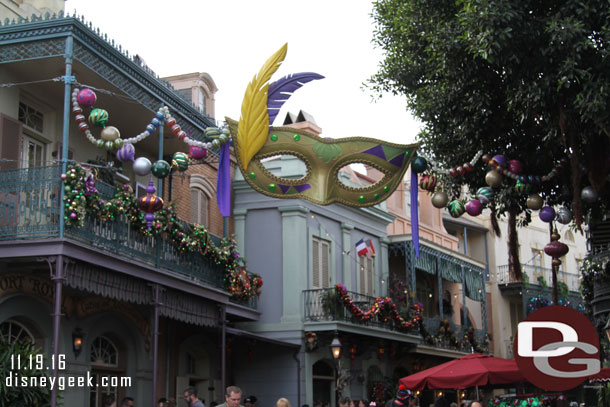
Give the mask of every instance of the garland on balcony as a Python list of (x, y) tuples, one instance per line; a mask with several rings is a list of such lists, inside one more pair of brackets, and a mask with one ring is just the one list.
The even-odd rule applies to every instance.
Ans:
[(177, 216), (175, 205), (171, 203), (157, 212), (151, 228), (146, 227), (145, 212), (138, 208), (137, 200), (132, 187), (126, 184), (116, 190), (113, 198), (109, 200), (102, 199), (95, 186), (96, 173), (77, 165), (70, 165), (66, 173), (61, 175), (64, 185), (64, 203), (66, 210), (64, 220), (66, 227), (82, 227), (87, 213), (103, 221), (113, 220), (123, 216), (144, 236), (155, 236), (162, 235), (167, 238), (176, 249), (182, 253), (198, 253), (223, 268), (223, 279), (226, 289), (236, 300), (247, 301), (256, 295), (260, 295), (263, 282), (259, 275), (249, 274), (246, 270), (244, 259), (238, 253), (235, 241), (230, 238), (223, 238), (218, 246), (213, 243), (205, 226), (183, 222)]
[(351, 312), (352, 316), (361, 321), (369, 321), (376, 316), (381, 322), (388, 323), (393, 319), (400, 328), (408, 329), (416, 327), (422, 319), (422, 315), (423, 307), (419, 304), (413, 305), (413, 314), (410, 320), (406, 320), (400, 315), (394, 302), (388, 297), (377, 297), (368, 311), (364, 311), (354, 303), (343, 284), (336, 284), (335, 288), (347, 310)]

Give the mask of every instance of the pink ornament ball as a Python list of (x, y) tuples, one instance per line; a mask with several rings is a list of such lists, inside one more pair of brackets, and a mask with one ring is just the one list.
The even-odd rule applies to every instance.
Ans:
[(73, 212), (69, 215), (69, 216), (71, 220), (76, 220), (77, 218), (77, 214)]
[(469, 215), (473, 216), (477, 216), (481, 214), (483, 209), (483, 205), (479, 200), (475, 199), (474, 200), (470, 200), (465, 206), (466, 211)]
[(93, 106), (96, 102), (97, 98), (96, 94), (90, 89), (85, 88), (85, 89), (80, 90), (77, 96), (78, 103), (82, 106), (89, 107)]
[(190, 146), (189, 148), (189, 152), (190, 156), (194, 159), (204, 159), (207, 155), (207, 151), (205, 148), (194, 146)]
[(521, 162), (517, 160), (510, 160), (508, 163), (508, 168), (510, 172), (517, 175), (521, 173), (523, 169), (523, 166)]
[(61, 176), (60, 176), (62, 180), (65, 180), (67, 177), (68, 176), (64, 173), (62, 173)]

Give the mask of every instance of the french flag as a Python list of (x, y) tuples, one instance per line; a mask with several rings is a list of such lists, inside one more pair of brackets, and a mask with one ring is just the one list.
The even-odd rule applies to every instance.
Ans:
[(368, 248), (367, 244), (365, 243), (363, 239), (361, 239), (356, 243), (356, 247), (357, 255), (359, 256), (363, 256), (367, 254), (369, 249)]

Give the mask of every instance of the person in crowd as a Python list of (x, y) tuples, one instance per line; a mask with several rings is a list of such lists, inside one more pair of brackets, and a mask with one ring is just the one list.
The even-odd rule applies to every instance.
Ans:
[(350, 406), (352, 402), (350, 398), (348, 397), (341, 397), (339, 400), (339, 407), (350, 407)]
[(250, 396), (245, 399), (244, 400), (244, 406), (247, 407), (256, 407), (257, 398), (254, 396)]
[(197, 390), (193, 387), (189, 387), (184, 390), (184, 398), (187, 404), (187, 406), (192, 407), (204, 407), (204, 402), (197, 397)]
[(116, 401), (114, 396), (112, 395), (107, 395), (103, 397), (102, 402), (102, 406), (105, 407), (116, 407)]
[(285, 398), (279, 398), (276, 403), (276, 407), (291, 407), (291, 403)]
[(212, 401), (210, 404), (210, 407), (215, 407), (219, 405), (220, 404), (216, 401)]
[(394, 399), (392, 403), (392, 407), (407, 407), (408, 403), (408, 401), (411, 395), (409, 390), (407, 390), (405, 385), (401, 384), (400, 383), (398, 390)]
[(409, 400), (408, 407), (419, 407), (419, 398), (415, 396), (412, 396)]
[(225, 391), (225, 403), (220, 404), (216, 407), (244, 407), (241, 404), (242, 395), (242, 391), (239, 387), (235, 386), (228, 386)]
[(458, 407), (458, 404), (455, 402), (451, 402), (449, 405), (449, 407)]
[(122, 399), (120, 407), (134, 407), (135, 405), (134, 399), (131, 397), (126, 397)]
[(476, 401), (475, 401), (469, 405), (471, 406), (469, 407), (482, 407), (482, 404), (480, 402)]
[(167, 398), (160, 398), (157, 403), (157, 407), (167, 407), (169, 406), (169, 402), (168, 402)]
[[(443, 394), (436, 399), (434, 403), (434, 407), (447, 407), (448, 405), (448, 403), (444, 395), (445, 394)], [(479, 407), (481, 407), (480, 405)]]

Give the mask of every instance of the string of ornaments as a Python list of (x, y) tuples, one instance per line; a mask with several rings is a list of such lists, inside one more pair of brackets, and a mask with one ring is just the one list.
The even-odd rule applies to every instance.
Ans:
[[(563, 160), (547, 174), (542, 176), (523, 174), (523, 164), (517, 160), (509, 160), (502, 155), (492, 156), (479, 151), (475, 155), (471, 161), (457, 167), (445, 169), (427, 161), (423, 156), (415, 157), (411, 165), (415, 174), (422, 174), (430, 168), (431, 172), (420, 176), (419, 188), (432, 193), (431, 202), (438, 209), (446, 208), (452, 217), (459, 217), (466, 213), (472, 216), (477, 216), (481, 214), (485, 206), (491, 203), (495, 195), (495, 189), (500, 188), (505, 177), (515, 180), (514, 188), (520, 193), (527, 194), (526, 204), (529, 209), (539, 211), (539, 216), (542, 221), (549, 223), (555, 220), (562, 224), (569, 224), (573, 217), (572, 212), (566, 207), (561, 207), (556, 211), (550, 206), (544, 206), (544, 199), (537, 193), (532, 193), (532, 186), (537, 185), (550, 180), (558, 174), (563, 166), (567, 164), (567, 160)], [(486, 186), (482, 186), (476, 190), (474, 197), (465, 203), (460, 199), (449, 200), (448, 194), (441, 190), (437, 190), (438, 178), (434, 173), (438, 173), (457, 177), (473, 170), (474, 166), (480, 158), (490, 167), (485, 177)], [(589, 186), (582, 189), (581, 198), (588, 203), (593, 203), (598, 198), (594, 189)]]
[[(228, 128), (207, 127), (204, 132), (204, 139), (212, 141), (200, 141), (192, 139), (181, 127), (170, 113), (168, 107), (164, 106), (157, 111), (151, 121), (142, 132), (132, 138), (122, 139), (120, 132), (115, 126), (107, 126), (109, 119), (109, 113), (105, 109), (93, 107), (97, 101), (97, 96), (93, 90), (86, 88), (81, 90), (76, 87), (72, 93), (72, 111), (79, 129), (87, 138), (90, 142), (99, 148), (103, 148), (111, 152), (116, 152), (116, 158), (122, 162), (133, 162), (133, 171), (140, 176), (151, 174), (158, 178), (166, 178), (173, 169), (184, 173), (194, 161), (204, 160), (208, 154), (208, 150), (219, 147), (230, 140)], [(171, 164), (164, 160), (158, 160), (153, 163), (146, 157), (135, 158), (135, 144), (156, 133), (162, 125), (167, 125), (172, 133), (181, 141), (189, 145), (189, 153), (177, 152), (173, 154)], [(100, 139), (95, 138), (90, 129), (90, 125), (101, 128)], [(88, 112), (88, 118), (84, 115)]]

